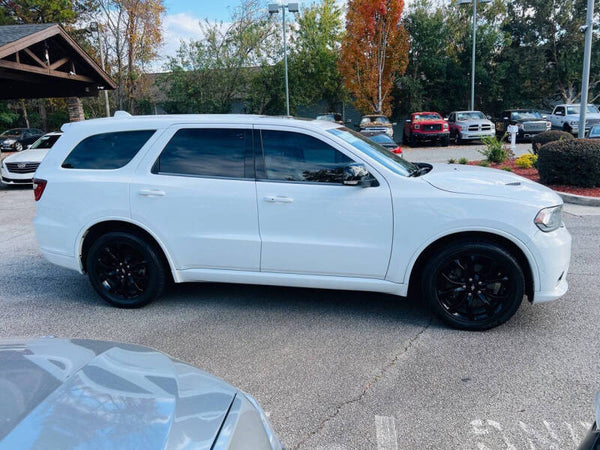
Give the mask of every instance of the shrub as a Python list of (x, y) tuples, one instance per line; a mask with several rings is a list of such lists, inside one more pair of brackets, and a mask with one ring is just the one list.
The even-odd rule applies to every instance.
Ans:
[(583, 187), (600, 187), (600, 142), (586, 139), (567, 139), (548, 143), (539, 148), (538, 167), (541, 182), (545, 184), (562, 184)]
[(478, 165), (484, 167), (488, 167), (490, 166), (490, 162), (486, 160), (483, 160), (479, 162)]
[(453, 158), (449, 158), (451, 159), (448, 159), (448, 163), (451, 164), (455, 164), (456, 162), (457, 161)]
[(503, 145), (503, 138), (499, 139), (495, 136), (487, 136), (482, 138), (482, 141), (487, 148), (478, 151), (483, 155), (484, 155), (489, 163), (502, 163), (509, 157), (511, 153), (509, 148)]
[(501, 169), (502, 170), (510, 172), (511, 172), (514, 170), (510, 167), (506, 166), (502, 166)]
[(544, 144), (555, 141), (566, 140), (570, 140), (574, 139), (573, 135), (567, 132), (556, 130), (551, 130), (538, 134), (532, 138), (532, 150), (534, 154), (537, 154), (539, 150)]
[(536, 166), (538, 157), (535, 155), (529, 153), (519, 156), (515, 161), (515, 165), (520, 168), (527, 169)]
[(468, 163), (468, 159), (464, 157), (463, 157), (458, 160), (459, 165), (460, 164), (463, 164), (464, 165)]

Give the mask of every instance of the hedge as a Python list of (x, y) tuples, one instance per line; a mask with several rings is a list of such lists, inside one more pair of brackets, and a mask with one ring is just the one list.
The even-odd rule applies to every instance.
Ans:
[(540, 180), (543, 184), (558, 184), (585, 187), (600, 187), (600, 141), (585, 139), (568, 139), (548, 143), (542, 146), (539, 150), (537, 163)]
[(564, 131), (556, 130), (552, 130), (536, 134), (532, 139), (532, 150), (534, 154), (537, 154), (541, 146), (547, 143), (555, 141), (564, 140), (573, 140), (574, 138), (572, 134)]

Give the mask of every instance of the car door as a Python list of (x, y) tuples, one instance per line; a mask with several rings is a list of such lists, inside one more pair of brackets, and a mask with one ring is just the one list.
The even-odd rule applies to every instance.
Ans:
[(146, 225), (165, 244), (178, 270), (195, 269), (229, 269), (251, 271), (259, 271), (260, 245), (252, 149), (252, 126), (233, 126), (229, 124), (217, 125), (184, 125), (173, 127), (166, 131), (159, 142), (140, 165), (131, 184), (130, 198), (133, 219)]
[(379, 182), (377, 187), (348, 186), (342, 183), (342, 171), (348, 164), (362, 162), (338, 145), (330, 138), (308, 131), (271, 126), (256, 128), (255, 133), (261, 143), (254, 146), (260, 150), (257, 155), (257, 196), (262, 247), (261, 258), (261, 271), (301, 274), (385, 278), (391, 252), (393, 224), (391, 194), (385, 179), (366, 166)]

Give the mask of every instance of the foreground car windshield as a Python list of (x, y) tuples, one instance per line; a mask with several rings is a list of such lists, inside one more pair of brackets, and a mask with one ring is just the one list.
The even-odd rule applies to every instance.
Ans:
[[(567, 114), (571, 115), (574, 114), (580, 114), (580, 106), (570, 106), (568, 107), (567, 108)], [(596, 114), (600, 113), (598, 109), (595, 105), (588, 105), (587, 108), (587, 112)]]
[(380, 145), (352, 130), (345, 128), (336, 128), (328, 130), (328, 132), (340, 138), (362, 152), (379, 162), (389, 169), (401, 175), (408, 176), (413, 172), (419, 169), (418, 167), (384, 148)]
[(457, 120), (461, 121), (461, 120), (482, 119), (486, 119), (486, 118), (483, 113), (479, 112), (467, 112), (465, 113), (459, 113), (457, 116)]
[(47, 149), (51, 148), (61, 135), (50, 135), (48, 136), (43, 136), (34, 143), (30, 148), (33, 149)]
[(514, 120), (527, 120), (538, 119), (542, 119), (542, 117), (538, 112), (532, 111), (520, 111), (518, 112), (513, 112), (511, 115), (511, 119)]

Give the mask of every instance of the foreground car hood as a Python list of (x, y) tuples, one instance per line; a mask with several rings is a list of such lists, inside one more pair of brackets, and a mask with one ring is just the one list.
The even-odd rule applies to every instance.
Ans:
[(50, 149), (30, 149), (9, 156), (4, 159), (5, 162), (15, 163), (24, 162), (41, 162), (46, 155)]
[(0, 339), (0, 390), (2, 397), (0, 404), (0, 444), (10, 448), (129, 448), (160, 449), (168, 447), (210, 448), (238, 391), (231, 386), (207, 373), (148, 348), (134, 345), (98, 341), (44, 338), (40, 339), (9, 341)]
[(463, 194), (471, 194), (506, 198), (539, 204), (543, 206), (552, 206), (564, 203), (561, 198), (552, 190), (542, 185), (503, 170), (493, 169), (466, 165), (436, 164), (430, 172), (421, 177), (433, 186), (441, 190)]

